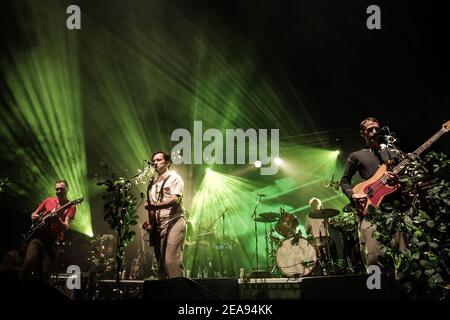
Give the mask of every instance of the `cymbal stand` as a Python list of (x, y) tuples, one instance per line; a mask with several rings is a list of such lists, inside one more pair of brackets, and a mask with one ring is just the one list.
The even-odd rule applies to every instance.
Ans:
[(258, 199), (252, 214), (252, 216), (251, 216), (254, 221), (255, 235), (255, 247), (256, 263), (256, 267), (257, 271), (259, 269), (258, 252), (258, 238), (257, 225), (256, 216), (257, 218), (256, 210), (260, 202), (262, 195), (258, 195)]
[[(335, 262), (331, 253), (331, 249), (330, 247), (332, 243), (332, 240), (331, 235), (329, 229), (329, 224), (328, 219), (326, 219), (327, 223), (327, 232), (329, 237), (329, 241), (327, 242), (328, 256), (331, 266), (331, 270), (334, 274), (336, 273), (336, 269)], [(334, 245), (336, 245), (335, 243)]]
[(270, 262), (269, 268), (271, 268), (270, 274), (274, 274), (276, 270), (276, 253), (274, 247), (274, 235), (273, 237), (274, 228), (272, 227), (272, 223), (270, 224), (269, 235), (270, 252), (269, 256)]
[[(328, 270), (328, 265), (331, 264), (331, 269), (333, 272), (334, 268), (334, 262), (331, 255), (331, 251), (330, 244), (331, 240), (329, 230), (329, 223), (328, 218), (324, 218), (322, 223), (324, 228), (325, 234), (327, 238), (326, 243), (326, 248), (324, 253), (322, 257), (322, 253), (324, 252), (320, 252), (320, 255), (319, 260), (322, 260), (321, 265), (323, 269), (324, 275), (329, 275)], [(319, 230), (320, 237), (320, 241), (321, 245), (323, 243), (322, 238), (322, 234)]]
[(267, 222), (264, 223), (265, 227), (265, 244), (266, 262), (266, 270), (268, 270), (270, 269), (269, 264), (269, 241), (268, 237), (269, 237), (267, 229)]

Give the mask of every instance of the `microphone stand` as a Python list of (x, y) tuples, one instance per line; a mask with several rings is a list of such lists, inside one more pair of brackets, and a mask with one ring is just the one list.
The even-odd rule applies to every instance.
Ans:
[(206, 230), (206, 231), (210, 232), (210, 230), (217, 222), (222, 216), (223, 218), (223, 227), (222, 225), (223, 233), (223, 237), (224, 235), (224, 224), (225, 214), (228, 209), (227, 207), (214, 221)]
[[(123, 234), (123, 228), (124, 222), (122, 217), (126, 212), (125, 203), (122, 208), (120, 213), (117, 229), (118, 236), (117, 237), (117, 245), (115, 259), (115, 287), (113, 290), (117, 295), (117, 299), (121, 301), (123, 293), (121, 290), (120, 280), (123, 275), (123, 260), (125, 247), (124, 243)], [(132, 183), (137, 183), (141, 182), (144, 177), (151, 171), (151, 167), (145, 167), (142, 171), (130, 178), (122, 181), (122, 185), (119, 189), (123, 196), (124, 196), (123, 201), (125, 202), (127, 198), (127, 194), (130, 188)]]

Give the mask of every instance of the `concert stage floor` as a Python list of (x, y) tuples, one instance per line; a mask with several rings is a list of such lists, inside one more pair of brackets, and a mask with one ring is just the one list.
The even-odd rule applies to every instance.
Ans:
[[(407, 297), (398, 283), (387, 275), (382, 275), (377, 287), (367, 285), (369, 275), (345, 275), (340, 276), (305, 277), (301, 278), (255, 278), (247, 279), (225, 278), (180, 278), (162, 281), (156, 279), (142, 280), (125, 280), (120, 283), (123, 299), (161, 300), (325, 300), (367, 300), (390, 299), (406, 299)], [(98, 298), (107, 300), (115, 298), (113, 291), (116, 285), (115, 280), (100, 280), (97, 285), (98, 289)]]
[[(13, 273), (0, 273), (2, 286), (3, 287), (1, 299), (26, 299), (38, 297), (44, 299), (99, 300), (146, 300), (163, 301), (208, 300), (256, 300), (366, 300), (409, 299), (400, 284), (387, 274), (382, 274), (377, 283), (369, 280), (370, 275), (351, 275), (292, 278), (252, 278), (248, 279), (226, 278), (177, 278), (163, 281), (155, 279), (137, 280), (120, 280), (120, 297), (114, 280), (100, 280), (94, 281), (85, 275), (81, 277), (80, 288), (70, 289), (70, 278), (66, 275), (59, 275), (57, 279), (53, 278), (50, 284), (44, 282), (19, 280)], [(367, 286), (368, 280), (372, 285)]]

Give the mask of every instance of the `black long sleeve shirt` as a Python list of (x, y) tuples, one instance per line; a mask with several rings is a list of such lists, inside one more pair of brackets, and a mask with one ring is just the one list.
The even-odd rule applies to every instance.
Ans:
[(350, 198), (351, 198), (354, 192), (352, 190), (352, 178), (357, 171), (362, 179), (366, 180), (373, 176), (380, 166), (381, 165), (389, 160), (393, 160), (394, 165), (400, 162), (404, 157), (398, 150), (386, 148), (378, 151), (368, 148), (363, 148), (361, 150), (351, 153), (348, 158), (340, 183), (342, 191)]

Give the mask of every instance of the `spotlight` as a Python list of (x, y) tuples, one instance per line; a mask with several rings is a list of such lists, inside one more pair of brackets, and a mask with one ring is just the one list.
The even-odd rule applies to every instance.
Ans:
[(262, 165), (261, 161), (258, 160), (254, 162), (256, 163), (254, 164), (256, 168), (260, 168)]
[(278, 157), (274, 159), (274, 163), (279, 166), (282, 164), (282, 159)]

